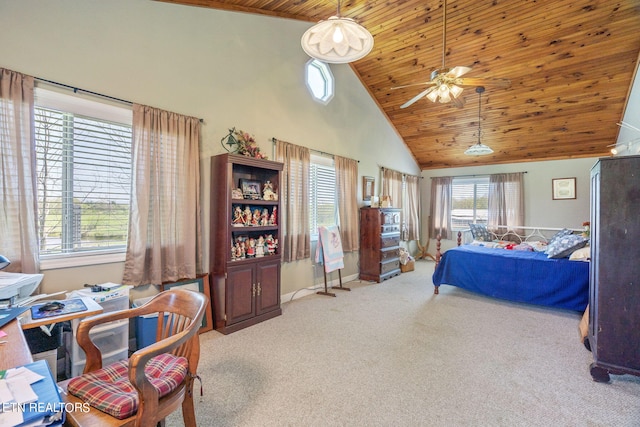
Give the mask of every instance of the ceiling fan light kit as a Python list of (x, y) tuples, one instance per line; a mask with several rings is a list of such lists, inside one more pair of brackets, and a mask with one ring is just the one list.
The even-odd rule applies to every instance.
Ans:
[(400, 106), (400, 108), (406, 108), (414, 103), (424, 97), (435, 103), (439, 101), (441, 103), (446, 103), (453, 102), (456, 107), (462, 107), (464, 102), (459, 98), (463, 91), (462, 85), (478, 85), (482, 80), (482, 84), (490, 84), (499, 87), (508, 87), (511, 81), (504, 79), (495, 79), (463, 78), (462, 76), (472, 70), (466, 66), (457, 66), (451, 69), (445, 67), (446, 49), (446, 31), (447, 19), (446, 11), (447, 1), (443, 0), (443, 20), (442, 67), (433, 71), (430, 76), (431, 81), (400, 86), (391, 89), (398, 89), (412, 86), (425, 85), (429, 86), (428, 88)]
[(484, 87), (480, 86), (475, 89), (479, 96), (478, 111), (478, 131), (477, 133), (478, 139), (477, 143), (468, 148), (464, 153), (466, 155), (473, 155), (477, 156), (490, 154), (494, 152), (490, 147), (486, 145), (481, 143), (481, 96), (485, 89)]
[(302, 36), (301, 43), (303, 49), (310, 57), (329, 63), (347, 63), (355, 61), (364, 57), (372, 50), (374, 42), (372, 35), (365, 28), (354, 21), (353, 19), (340, 16), (340, 0), (338, 4), (337, 16), (332, 16), (326, 20), (321, 21), (306, 31)]

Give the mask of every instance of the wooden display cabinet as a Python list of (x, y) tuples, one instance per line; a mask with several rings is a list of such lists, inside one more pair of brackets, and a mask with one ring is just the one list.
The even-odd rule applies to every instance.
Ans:
[[(225, 334), (233, 332), (281, 314), (280, 299), (280, 270), (281, 256), (278, 244), (281, 239), (279, 221), (280, 206), (279, 193), (283, 164), (277, 162), (234, 154), (223, 154), (211, 157), (211, 178), (210, 247), (211, 291), (213, 300), (215, 329)], [(265, 194), (265, 187), (270, 187), (270, 191)]]

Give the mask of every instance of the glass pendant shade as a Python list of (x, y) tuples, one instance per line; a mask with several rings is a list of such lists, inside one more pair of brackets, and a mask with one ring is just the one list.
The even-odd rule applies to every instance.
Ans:
[(485, 155), (490, 154), (494, 152), (491, 148), (486, 145), (479, 142), (478, 143), (473, 145), (466, 150), (465, 150), (464, 154), (469, 155)]
[(327, 63), (347, 63), (355, 61), (365, 56), (372, 50), (374, 42), (372, 35), (363, 27), (357, 23), (353, 19), (337, 16), (332, 16), (328, 20), (322, 21), (307, 30), (302, 37), (301, 44), (304, 51), (310, 56)]

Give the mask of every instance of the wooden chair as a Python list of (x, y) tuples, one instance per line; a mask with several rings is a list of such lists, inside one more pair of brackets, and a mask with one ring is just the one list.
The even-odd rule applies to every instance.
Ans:
[[(164, 425), (164, 418), (181, 406), (185, 427), (196, 426), (193, 398), (193, 381), (196, 375), (200, 352), (198, 332), (209, 301), (207, 297), (201, 293), (179, 289), (163, 291), (141, 307), (97, 315), (82, 320), (79, 324), (77, 334), (78, 345), (86, 352), (86, 364), (83, 375), (60, 383), (63, 390), (63, 399), (69, 408), (77, 408), (66, 413), (66, 425), (77, 426), (149, 426)], [(128, 319), (148, 314), (158, 314), (158, 326), (156, 330), (156, 342), (133, 353), (128, 360), (128, 369), (119, 364), (123, 371), (122, 381), (133, 386), (137, 395), (137, 411), (123, 420), (90, 406), (83, 400), (71, 393), (75, 384), (92, 380), (91, 372), (94, 376), (101, 372), (102, 360), (100, 351), (93, 343), (89, 335), (90, 329), (103, 323), (122, 319)], [(183, 381), (165, 396), (159, 397), (158, 389), (149, 380), (144, 371), (155, 363), (147, 364), (154, 357), (178, 359), (183, 356), (189, 364)], [(96, 382), (96, 391), (104, 391), (107, 387)], [(184, 375), (185, 359), (181, 360)], [(135, 398), (134, 389), (131, 394)]]

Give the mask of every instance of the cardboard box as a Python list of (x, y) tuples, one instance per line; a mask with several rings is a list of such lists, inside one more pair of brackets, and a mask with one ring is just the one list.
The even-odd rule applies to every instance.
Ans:
[(402, 273), (413, 271), (415, 267), (415, 261), (411, 260), (410, 260), (406, 263), (408, 264), (400, 264), (400, 268)]

